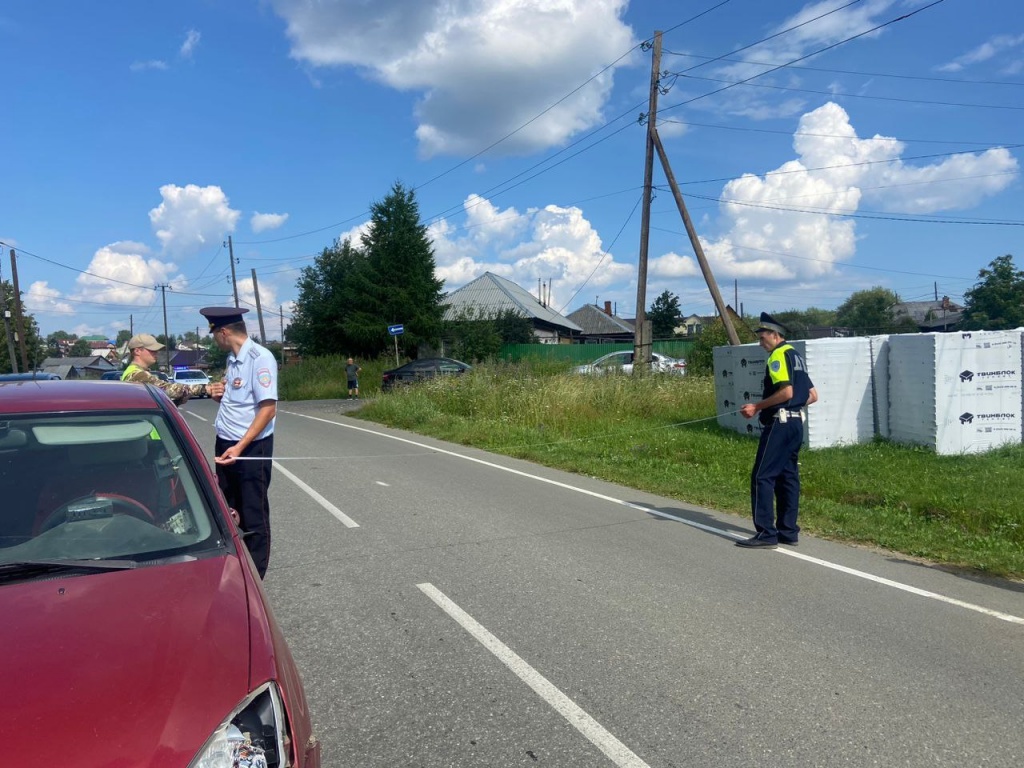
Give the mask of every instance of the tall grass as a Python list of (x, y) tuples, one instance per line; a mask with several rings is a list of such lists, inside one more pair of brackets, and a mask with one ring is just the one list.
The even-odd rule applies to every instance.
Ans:
[[(749, 475), (757, 442), (716, 426), (713, 381), (701, 376), (591, 377), (541, 371), (522, 363), (477, 366), (470, 374), (427, 382), (372, 399), (358, 414), (364, 418), (603, 479), (699, 505), (749, 517)], [(1024, 447), (1012, 446), (982, 455), (943, 457), (925, 449), (878, 441), (871, 444), (802, 452), (802, 528), (820, 536), (877, 545), (910, 555), (1002, 576), (1024, 577), (1024, 512), (1019, 501), (1024, 495)]]

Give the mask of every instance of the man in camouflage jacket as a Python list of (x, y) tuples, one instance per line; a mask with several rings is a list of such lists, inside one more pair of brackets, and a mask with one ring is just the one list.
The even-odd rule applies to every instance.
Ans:
[(149, 368), (157, 362), (156, 353), (165, 347), (150, 334), (142, 333), (134, 336), (128, 341), (128, 348), (131, 356), (130, 363), (121, 375), (121, 381), (144, 384), (152, 384), (161, 388), (176, 405), (181, 406), (192, 396), (198, 397), (204, 395), (205, 385), (187, 385), (165, 381), (150, 373)]

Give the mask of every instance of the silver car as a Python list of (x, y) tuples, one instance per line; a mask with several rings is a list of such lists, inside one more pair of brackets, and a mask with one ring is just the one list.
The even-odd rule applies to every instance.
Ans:
[[(634, 354), (632, 350), (623, 350), (606, 354), (589, 364), (578, 366), (574, 369), (575, 373), (590, 375), (602, 375), (612, 373), (618, 373), (631, 374), (633, 370), (633, 360)], [(686, 361), (669, 357), (655, 351), (652, 355), (651, 369), (655, 372), (685, 376), (686, 368)]]

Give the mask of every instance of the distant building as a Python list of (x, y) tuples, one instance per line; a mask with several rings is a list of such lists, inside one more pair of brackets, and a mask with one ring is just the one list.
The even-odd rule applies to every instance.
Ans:
[(507, 312), (511, 312), (530, 321), (537, 341), (544, 343), (567, 343), (582, 332), (581, 327), (544, 304), (527, 290), (513, 282), (487, 271), (485, 274), (448, 295), (444, 300), (448, 307), (444, 316), (445, 321), (453, 321), (467, 316), (490, 317)]
[(579, 339), (585, 343), (601, 343), (625, 341), (630, 341), (634, 339), (635, 331), (634, 325), (628, 321), (613, 314), (610, 300), (606, 301), (603, 309), (593, 304), (586, 304), (565, 317), (581, 328)]

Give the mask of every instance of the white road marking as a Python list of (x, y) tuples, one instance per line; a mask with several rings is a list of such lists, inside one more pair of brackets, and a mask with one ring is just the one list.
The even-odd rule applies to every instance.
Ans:
[(200, 420), (204, 422), (208, 422), (209, 420), (191, 411), (187, 410), (183, 410), (182, 412), (189, 416)]
[(430, 583), (420, 583), (417, 587), (504, 664), (557, 712), (616, 764), (622, 768), (650, 768), (647, 764), (555, 686), (439, 590)]
[[(597, 498), (713, 533), (739, 539), (747, 536), (692, 521), (639, 504), (629, 502), (596, 492), (532, 474), (492, 462), (392, 435), (353, 425), (341, 423), (322, 418), (289, 412), (289, 414), (410, 444), (430, 451), (455, 457)], [(1024, 625), (1024, 617), (1005, 613), (922, 589), (799, 553), (789, 548), (779, 546), (776, 552), (913, 594), (949, 604), (1012, 623)]]
[(390, 484), (386, 483), (382, 481), (374, 481), (379, 485), (385, 487), (390, 487)]
[(352, 528), (360, 527), (358, 524), (320, 494), (295, 475), (286, 469), (275, 460), (273, 463), (275, 469), (285, 475), (347, 527)]

